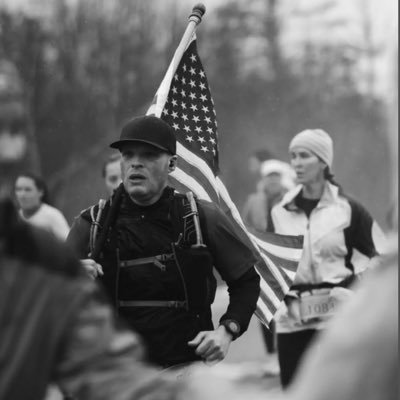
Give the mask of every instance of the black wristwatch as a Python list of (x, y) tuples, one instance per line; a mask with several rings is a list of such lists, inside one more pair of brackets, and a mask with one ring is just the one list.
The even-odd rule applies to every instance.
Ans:
[(234, 320), (230, 319), (227, 319), (220, 322), (220, 325), (223, 325), (227, 331), (229, 333), (232, 335), (232, 339), (234, 340), (239, 336), (240, 332), (240, 326), (238, 322)]

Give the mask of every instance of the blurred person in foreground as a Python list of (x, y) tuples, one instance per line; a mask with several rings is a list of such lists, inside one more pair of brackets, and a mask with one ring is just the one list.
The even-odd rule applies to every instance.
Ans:
[(121, 174), (121, 156), (118, 152), (109, 156), (104, 162), (102, 168), (102, 176), (104, 180), (105, 185), (108, 196), (111, 196), (118, 187), (122, 181)]
[(295, 379), (286, 392), (285, 400), (395, 400), (399, 398), (398, 368), (399, 364), (398, 355), (398, 240), (397, 232), (390, 239), (389, 250), (383, 259), (380, 268), (367, 272), (365, 278), (354, 286), (354, 296), (339, 308), (337, 315), (332, 319), (328, 327), (308, 350), (301, 364)]
[[(201, 360), (212, 363), (222, 360), (226, 355), (231, 342), (245, 332), (255, 308), (259, 293), (259, 277), (253, 265), (258, 260), (247, 237), (243, 232), (236, 232), (232, 224), (217, 206), (210, 202), (191, 199), (189, 194), (180, 194), (167, 184), (169, 174), (175, 170), (177, 164), (176, 139), (173, 129), (165, 122), (153, 116), (140, 116), (131, 120), (123, 126), (119, 140), (110, 145), (121, 152), (123, 182), (105, 206), (100, 218), (97, 205), (84, 211), (75, 219), (67, 241), (77, 252), (89, 274), (99, 279), (121, 315), (131, 327), (142, 335), (147, 346), (151, 361), (165, 368)], [(214, 329), (211, 316), (211, 305), (214, 301), (216, 282), (213, 272), (213, 265), (227, 283), (230, 297), (227, 312), (220, 318), (219, 326)], [(93, 239), (91, 226), (100, 227), (98, 236)], [(92, 255), (100, 248), (99, 258)]]
[(0, 398), (17, 400), (32, 399), (43, 399), (48, 383), (55, 383), (66, 392), (79, 396), (83, 399), (119, 399), (127, 385), (120, 383), (122, 379), (137, 381), (145, 381), (147, 373), (144, 368), (131, 366), (134, 362), (140, 360), (143, 352), (138, 339), (131, 333), (117, 330), (111, 309), (94, 283), (83, 274), (78, 261), (71, 257), (70, 252), (49, 233), (21, 221), (11, 201), (3, 198), (0, 202), (1, 231), (0, 236), (1, 247), (0, 254), (0, 319), (1, 323), (0, 336), (1, 349), (0, 354)]
[[(85, 400), (138, 399), (156, 392), (152, 398), (156, 399), (161, 391), (168, 398), (167, 376), (160, 378), (158, 372), (146, 366), (143, 362), (144, 349), (139, 338), (116, 321), (112, 310), (98, 286), (82, 271), (79, 261), (72, 256), (70, 250), (52, 234), (21, 219), (13, 201), (8, 175), (3, 173), (0, 177), (0, 362), (0, 398), (16, 400), (43, 400), (49, 383), (54, 383), (66, 392)], [(0, 167), (17, 165), (19, 154), (15, 149), (14, 142), (10, 141), (0, 150)], [(177, 390), (176, 385), (171, 384), (171, 390)]]
[(304, 235), (304, 245), (303, 254), (297, 272), (294, 283), (275, 317), (277, 331), (278, 353), (282, 384), (284, 388), (291, 382), (301, 358), (318, 331), (325, 328), (330, 317), (335, 314), (339, 304), (351, 295), (350, 287), (356, 279), (352, 262), (352, 256), (354, 248), (371, 259), (376, 257), (382, 252), (384, 240), (383, 234), (366, 209), (358, 202), (346, 196), (334, 180), (331, 173), (333, 157), (333, 143), (329, 134), (320, 129), (308, 129), (297, 134), (290, 143), (289, 148), (291, 163), (297, 175), (298, 186), (286, 194), (281, 202), (272, 209), (271, 218), (272, 223), (271, 230), (279, 234)]
[(49, 196), (47, 186), (43, 178), (30, 172), (25, 172), (18, 175), (14, 186), (15, 196), (20, 209), (19, 211), (20, 215), (24, 220), (53, 234), (61, 240), (65, 240), (68, 234), (70, 228), (63, 214), (56, 208), (49, 204)]

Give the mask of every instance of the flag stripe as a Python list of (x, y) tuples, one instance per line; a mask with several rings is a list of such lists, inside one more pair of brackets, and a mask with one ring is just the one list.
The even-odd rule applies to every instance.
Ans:
[(269, 322), (273, 317), (273, 315), (270, 311), (268, 307), (263, 303), (261, 299), (257, 302), (255, 313), (254, 313), (261, 323), (267, 326), (268, 326)]
[(256, 231), (253, 229), (246, 227), (248, 231), (252, 233), (259, 238), (263, 238), (264, 243), (270, 246), (274, 245), (281, 249), (283, 248), (286, 249), (301, 250), (303, 249), (302, 242), (297, 236), (290, 236), (279, 234), (268, 232), (264, 232)]
[[(284, 288), (287, 284), (286, 285), (286, 280), (282, 277), (279, 278), (284, 280), (281, 283), (280, 281), (272, 271), (272, 268), (262, 268), (258, 263), (255, 267), (261, 278), (264, 282), (268, 283), (268, 286), (272, 288), (274, 293), (278, 298), (282, 298), (285, 294)], [(271, 264), (268, 265), (271, 266)]]
[[(202, 174), (202, 171), (182, 157), (178, 157), (178, 167), (199, 184), (202, 185), (209, 198), (218, 204), (219, 202), (219, 196), (217, 191), (215, 187), (212, 183), (207, 177)], [(202, 199), (207, 200), (206, 198), (197, 196)]]
[(185, 189), (183, 190), (187, 191), (190, 190), (194, 192), (199, 197), (206, 200), (211, 201), (211, 199), (207, 192), (202, 185), (201, 185), (193, 178), (180, 168), (177, 168), (170, 176), (176, 179)]
[[(277, 245), (268, 243), (266, 240), (269, 238), (261, 237), (257, 237), (251, 234), (252, 238), (254, 239), (258, 246), (268, 253), (273, 254), (279, 257), (289, 260), (297, 262), (301, 257), (302, 253), (302, 249), (295, 248), (281, 247)], [(293, 237), (298, 239), (302, 237), (297, 237)], [(285, 237), (281, 235), (282, 239)]]
[(183, 160), (189, 164), (194, 168), (197, 168), (200, 172), (207, 180), (213, 187), (213, 188), (217, 194), (217, 189), (216, 178), (211, 169), (206, 162), (194, 154), (184, 146), (177, 142), (177, 152), (180, 157), (180, 160)]
[(285, 270), (285, 272), (289, 271), (296, 272), (298, 264), (298, 262), (286, 259), (282, 257), (280, 257), (268, 252), (262, 252), (276, 265), (278, 265)]
[[(276, 310), (276, 303), (272, 302), (270, 297), (267, 296), (265, 291), (261, 290), (260, 292), (260, 296), (261, 304), (264, 304), (271, 314), (274, 314)], [(279, 302), (279, 298), (277, 298), (278, 303)]]
[(279, 280), (279, 281), (283, 287), (291, 285), (294, 278), (295, 274), (293, 273), (288, 269), (284, 269), (282, 265), (283, 264), (276, 264), (265, 252), (261, 252), (262, 256), (263, 257), (265, 262), (275, 274), (275, 278)]

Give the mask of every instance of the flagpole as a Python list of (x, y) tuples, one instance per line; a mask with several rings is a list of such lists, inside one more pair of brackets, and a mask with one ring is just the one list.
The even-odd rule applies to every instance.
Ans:
[(185, 31), (177, 48), (175, 52), (172, 60), (173, 64), (172, 71), (172, 75), (174, 75), (176, 70), (185, 51), (192, 37), (192, 36), (196, 29), (197, 25), (199, 25), (206, 10), (204, 4), (198, 3), (193, 7), (192, 12), (189, 17), (189, 22)]
[(166, 74), (159, 88), (154, 97), (153, 101), (146, 114), (149, 115), (153, 115), (160, 117), (163, 108), (167, 97), (171, 81), (177, 69), (185, 51), (191, 40), (197, 26), (201, 21), (206, 9), (202, 2), (193, 7), (192, 12), (189, 17), (189, 22), (185, 31), (170, 63)]

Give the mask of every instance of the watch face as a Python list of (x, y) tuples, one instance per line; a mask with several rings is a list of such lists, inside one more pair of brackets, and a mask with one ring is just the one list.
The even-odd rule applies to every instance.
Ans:
[(230, 321), (228, 325), (229, 329), (232, 333), (236, 333), (235, 334), (239, 332), (239, 328), (237, 324), (235, 323), (236, 322)]

